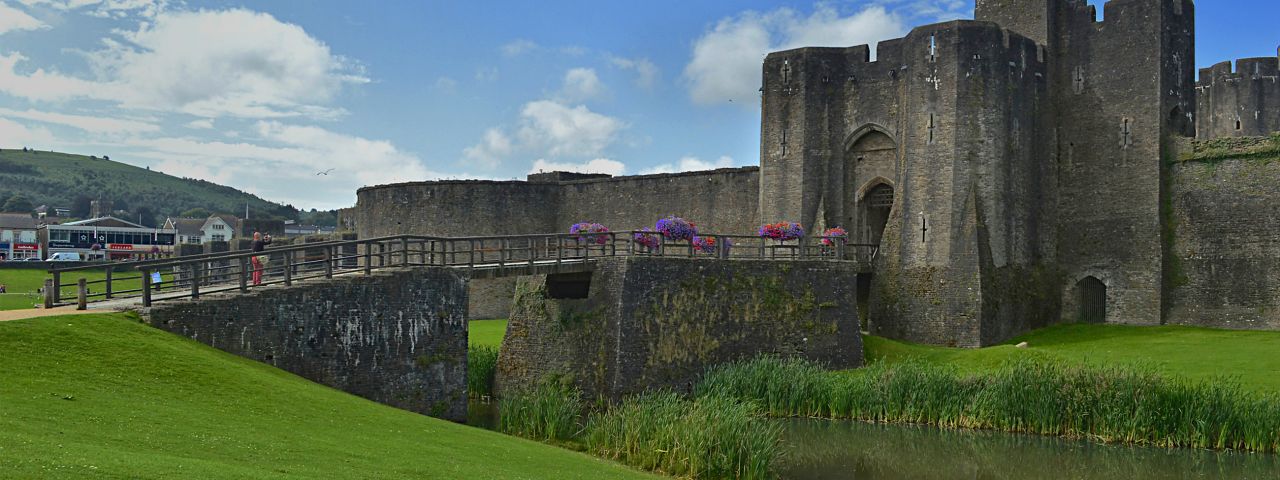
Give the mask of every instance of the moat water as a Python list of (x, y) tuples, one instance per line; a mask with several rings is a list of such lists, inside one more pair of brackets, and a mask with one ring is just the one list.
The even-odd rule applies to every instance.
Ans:
[[(943, 430), (924, 426), (878, 425), (859, 422), (800, 419), (776, 420), (784, 425), (783, 454), (777, 469), (782, 479), (921, 480), (981, 479), (986, 480), (1067, 479), (1071, 480), (1132, 479), (1170, 480), (1193, 479), (1280, 479), (1280, 455), (1107, 445), (1087, 441), (971, 430)], [(472, 402), (468, 424), (484, 428), (496, 429), (495, 405)]]

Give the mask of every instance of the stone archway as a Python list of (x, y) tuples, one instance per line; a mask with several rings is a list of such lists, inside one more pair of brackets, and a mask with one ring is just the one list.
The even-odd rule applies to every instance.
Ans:
[(858, 130), (845, 145), (845, 176), (844, 180), (845, 202), (843, 225), (850, 233), (852, 243), (879, 243), (894, 200), (894, 184), (890, 179), (896, 177), (897, 144), (884, 129), (874, 125), (868, 125)]
[(1081, 323), (1105, 323), (1107, 312), (1107, 286), (1100, 280), (1092, 276), (1087, 276), (1076, 283), (1078, 307), (1077, 321)]

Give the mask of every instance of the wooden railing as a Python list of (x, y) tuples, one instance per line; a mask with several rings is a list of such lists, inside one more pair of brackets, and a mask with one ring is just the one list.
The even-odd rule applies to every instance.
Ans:
[[(472, 271), (488, 271), (497, 276), (529, 274), (539, 271), (557, 271), (565, 265), (582, 265), (602, 257), (641, 256), (736, 259), (853, 261), (868, 266), (878, 251), (876, 245), (845, 243), (841, 237), (809, 237), (783, 242), (745, 235), (702, 235), (716, 240), (714, 247), (701, 247), (690, 241), (671, 241), (654, 232), (629, 231), (588, 234), (555, 234), (461, 237), (442, 237), (402, 235), (359, 240), (319, 242), (270, 248), (262, 252), (239, 251), (188, 256), (178, 258), (50, 270), (51, 278), (45, 282), (45, 307), (64, 304), (64, 288), (75, 287), (76, 302), (83, 309), (88, 302), (140, 297), (144, 307), (156, 301), (197, 297), (217, 292), (244, 291), (259, 287), (355, 273), (370, 274), (375, 270), (394, 267), (427, 266), (462, 268)], [(69, 277), (78, 277), (73, 285), (62, 282)]]

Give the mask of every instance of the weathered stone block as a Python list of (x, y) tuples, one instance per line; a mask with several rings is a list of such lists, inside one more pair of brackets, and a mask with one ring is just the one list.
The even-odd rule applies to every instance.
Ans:
[(316, 382), (395, 407), (460, 422), (466, 418), (467, 280), (465, 273), (437, 268), (381, 270), (370, 276), (361, 275), (310, 281), (290, 287), (270, 287), (239, 293), (204, 296), (197, 300), (157, 304), (143, 315), (149, 324), (243, 357), (267, 363)]

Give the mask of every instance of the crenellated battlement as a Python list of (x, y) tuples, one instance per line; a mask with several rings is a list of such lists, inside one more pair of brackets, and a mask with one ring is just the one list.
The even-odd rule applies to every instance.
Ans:
[(1228, 80), (1239, 80), (1243, 79), (1275, 81), (1280, 75), (1280, 54), (1276, 57), (1260, 57), (1246, 58), (1235, 60), (1233, 67), (1233, 61), (1224, 61), (1207, 68), (1199, 69), (1200, 78), (1196, 86), (1203, 87), (1209, 87), (1216, 82)]

